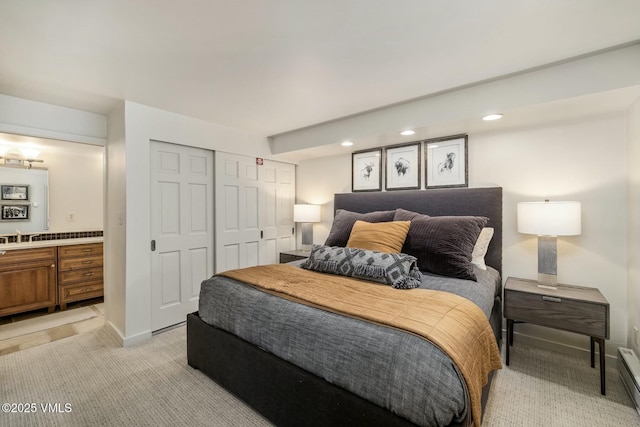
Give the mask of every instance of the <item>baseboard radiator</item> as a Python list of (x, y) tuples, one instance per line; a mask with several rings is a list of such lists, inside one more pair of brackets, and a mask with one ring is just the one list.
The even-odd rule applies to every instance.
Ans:
[(640, 414), (640, 362), (633, 350), (627, 348), (619, 347), (618, 350), (618, 368), (623, 382), (639, 414)]

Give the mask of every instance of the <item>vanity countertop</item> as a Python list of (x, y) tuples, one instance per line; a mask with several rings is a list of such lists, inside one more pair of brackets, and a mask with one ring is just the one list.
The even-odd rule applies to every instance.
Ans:
[(103, 242), (103, 237), (90, 237), (86, 238), (75, 238), (28, 242), (16, 243), (0, 243), (0, 251), (10, 250), (27, 249), (56, 246), (76, 245), (80, 244), (101, 243)]

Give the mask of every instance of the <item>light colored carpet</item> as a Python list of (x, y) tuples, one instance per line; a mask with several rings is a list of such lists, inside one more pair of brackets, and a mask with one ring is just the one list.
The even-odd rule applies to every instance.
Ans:
[[(640, 426), (640, 416), (635, 409), (614, 366), (609, 366), (606, 371), (606, 396), (600, 395), (600, 374), (596, 356), (596, 368), (590, 368), (590, 361), (517, 343), (511, 349), (510, 366), (503, 365), (503, 369), (496, 373), (486, 408), (483, 425), (494, 427), (533, 426), (556, 427), (591, 426), (629, 427)], [(611, 365), (615, 365), (612, 361), (607, 361)]]
[[(187, 365), (185, 326), (159, 334), (145, 342), (131, 348), (120, 348), (104, 328), (0, 357), (0, 402), (35, 402), (38, 412), (28, 414), (0, 413), (0, 426), (175, 426), (182, 425), (205, 426), (269, 426), (268, 422), (205, 376)], [(640, 418), (631, 405), (614, 370), (608, 372), (608, 395), (599, 395), (598, 370), (590, 368), (588, 362), (543, 350), (516, 345), (513, 349), (511, 366), (498, 371), (488, 405), (483, 426), (640, 426)], [(42, 413), (41, 403), (59, 403), (60, 413)], [(64, 413), (67, 402), (72, 411)]]
[[(35, 402), (38, 412), (29, 414), (0, 413), (0, 426), (83, 426), (269, 426), (265, 420), (200, 372), (189, 367), (186, 360), (186, 327), (181, 327), (158, 335), (139, 345), (122, 349), (104, 328), (0, 357), (0, 402)], [(41, 403), (59, 403), (62, 410), (58, 413), (42, 413)], [(64, 413), (64, 405), (71, 404), (71, 411)]]
[(79, 307), (69, 310), (56, 312), (45, 316), (41, 316), (17, 322), (0, 325), (0, 340), (4, 340), (68, 324), (84, 320), (98, 316), (100, 313), (88, 307)]

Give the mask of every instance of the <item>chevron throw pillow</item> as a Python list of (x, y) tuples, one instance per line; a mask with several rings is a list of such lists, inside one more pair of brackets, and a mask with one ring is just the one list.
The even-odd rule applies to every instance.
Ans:
[(306, 269), (319, 272), (334, 274), (377, 282), (389, 285), (396, 289), (409, 289), (419, 287), (422, 275), (417, 266), (417, 261), (415, 257), (401, 253), (385, 253), (355, 248), (318, 245), (314, 245), (309, 257), (301, 266)]

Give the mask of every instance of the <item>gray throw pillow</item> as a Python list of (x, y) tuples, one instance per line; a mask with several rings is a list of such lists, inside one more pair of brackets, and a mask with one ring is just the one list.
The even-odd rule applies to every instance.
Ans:
[(470, 216), (430, 216), (398, 209), (395, 216), (394, 220), (411, 220), (410, 229), (401, 252), (415, 256), (420, 270), (440, 275), (477, 281), (472, 262), (472, 254), (474, 246), (482, 229), (486, 224), (489, 218)]
[(325, 242), (325, 246), (336, 246), (345, 247), (349, 239), (353, 226), (357, 220), (373, 223), (382, 222), (388, 222), (393, 220), (395, 214), (395, 210), (385, 211), (378, 211), (367, 213), (358, 213), (340, 209), (338, 209), (335, 214), (333, 223), (329, 234)]
[(410, 255), (399, 253), (386, 253), (355, 248), (337, 247), (314, 245), (309, 257), (300, 267), (314, 271), (339, 275), (367, 280), (390, 285), (396, 289), (410, 289), (420, 286), (422, 276), (417, 266), (416, 258)]

